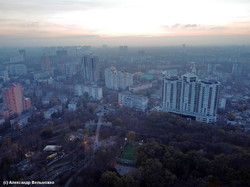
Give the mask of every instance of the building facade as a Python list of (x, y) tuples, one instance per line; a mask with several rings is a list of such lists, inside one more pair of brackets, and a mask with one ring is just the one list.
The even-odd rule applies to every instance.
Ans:
[(102, 88), (95, 85), (76, 85), (75, 88), (75, 95), (80, 96), (82, 96), (84, 93), (88, 93), (89, 97), (90, 97), (95, 100), (100, 100), (104, 97), (103, 96)]
[(84, 56), (83, 58), (82, 56), (81, 66), (82, 64), (83, 80), (86, 82), (97, 83), (97, 82), (99, 79), (99, 65), (98, 67), (99, 60), (97, 56), (91, 57), (93, 56)]
[(10, 65), (8, 66), (9, 74), (12, 76), (24, 75), (27, 74), (27, 66), (24, 64), (12, 64), (14, 65)]
[(41, 67), (42, 71), (47, 71), (51, 69), (52, 63), (49, 57), (45, 55), (43, 55), (41, 59)]
[(119, 71), (114, 67), (110, 67), (110, 68), (105, 69), (105, 86), (110, 89), (117, 90), (121, 89), (122, 90), (126, 89), (128, 87), (133, 85), (133, 75), (131, 73)]
[(165, 111), (193, 117), (198, 121), (202, 121), (207, 123), (211, 123), (216, 122), (216, 115), (218, 106), (219, 90), (220, 83), (216, 81), (200, 81), (197, 76), (193, 73), (187, 73), (181, 76), (181, 80), (177, 77), (164, 78), (163, 93), (163, 99), (162, 104), (164, 112)]
[(119, 93), (118, 97), (118, 101), (119, 105), (131, 108), (135, 108), (137, 110), (145, 111), (147, 109), (148, 99), (147, 97), (138, 95), (136, 95), (132, 94), (128, 92), (126, 93)]
[(23, 94), (23, 89), (21, 85), (21, 84), (16, 83), (12, 83), (6, 88), (2, 90), (3, 106), (6, 111), (6, 109), (8, 110), (12, 113), (18, 114), (19, 115), (25, 110), (29, 108), (31, 108), (31, 102), (30, 98), (25, 98)]

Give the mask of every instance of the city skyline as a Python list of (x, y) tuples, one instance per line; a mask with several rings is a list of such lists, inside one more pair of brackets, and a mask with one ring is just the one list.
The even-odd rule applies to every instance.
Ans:
[[(46, 40), (48, 44), (78, 44), (74, 37), (83, 37), (81, 41), (95, 45), (99, 45), (103, 43), (112, 45), (117, 44), (127, 38), (144, 39), (147, 45), (152, 44), (152, 38), (169, 38), (164, 42), (159, 42), (159, 45), (164, 44), (179, 44), (187, 41), (191, 44), (206, 44), (212, 37), (215, 41), (216, 37), (225, 36), (234, 40), (229, 44), (250, 44), (250, 2), (246, 0), (229, 0), (213, 1), (204, 0), (200, 1), (194, 0), (184, 1), (180, 0), (176, 1), (163, 0), (149, 1), (141, 1), (121, 0), (117, 1), (111, 0), (106, 1), (102, 0), (89, 1), (83, 0), (70, 0), (39, 1), (35, 0), (31, 1), (24, 0), (20, 1), (14, 0), (3, 0), (0, 4), (0, 22), (1, 26), (0, 33), (0, 40), (3, 46), (9, 40), (10, 45), (16, 45), (25, 41), (25, 44), (40, 45), (41, 40)], [(122, 42), (127, 45), (136, 45), (136, 41)], [(225, 44), (225, 40), (213, 42), (216, 44)], [(59, 43), (60, 37), (67, 40), (68, 41)], [(190, 37), (190, 42), (185, 38)], [(51, 39), (56, 37), (58, 39)]]

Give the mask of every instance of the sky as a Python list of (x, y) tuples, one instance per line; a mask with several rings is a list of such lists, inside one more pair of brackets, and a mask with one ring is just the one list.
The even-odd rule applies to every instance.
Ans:
[(66, 43), (70, 43), (74, 44), (80, 41), (90, 44), (99, 45), (104, 42), (112, 45), (117, 43), (136, 45), (138, 38), (143, 44), (143, 38), (148, 46), (153, 42), (156, 46), (158, 40), (160, 44), (176, 44), (188, 42), (191, 44), (205, 43), (211, 43), (211, 39), (218, 43), (221, 35), (221, 44), (250, 44), (250, 0), (0, 0), (0, 45), (12, 45), (25, 43), (31, 45), (46, 43), (49, 44), (64, 44), (61, 38), (65, 38)]

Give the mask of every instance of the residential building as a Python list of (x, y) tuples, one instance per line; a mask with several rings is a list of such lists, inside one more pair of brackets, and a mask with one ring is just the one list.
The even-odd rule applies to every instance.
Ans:
[(75, 88), (75, 95), (80, 96), (81, 96), (85, 93), (88, 93), (89, 97), (90, 97), (95, 100), (99, 100), (103, 98), (103, 95), (102, 88), (97, 86), (98, 85), (85, 85), (81, 84), (83, 85), (76, 85)]
[(10, 119), (11, 128), (14, 129), (20, 129), (27, 125), (28, 125), (29, 122), (31, 117), (31, 114), (23, 114), (25, 115), (18, 116), (18, 117), (11, 120)]
[(82, 58), (82, 62), (81, 62), (83, 74), (83, 79), (85, 82), (89, 82), (93, 83), (91, 82), (97, 83), (97, 82), (99, 79), (99, 65), (98, 67), (99, 60), (97, 56), (91, 57), (93, 56), (85, 56), (83, 57)]
[(27, 74), (27, 68), (25, 64), (13, 64), (8, 66), (9, 74), (12, 76), (24, 75)]
[(9, 112), (15, 113), (19, 115), (25, 110), (29, 108), (31, 108), (31, 102), (29, 98), (25, 98), (23, 94), (23, 89), (20, 83), (12, 83), (6, 88), (2, 90), (3, 106), (6, 109), (11, 111)]
[(25, 61), (25, 56), (23, 54), (19, 54), (21, 55), (15, 56), (10, 58), (10, 63), (20, 63)]
[(131, 108), (134, 108), (138, 110), (145, 111), (147, 109), (148, 99), (147, 97), (138, 95), (135, 95), (128, 92), (123, 92), (125, 93), (119, 93), (118, 97), (118, 101), (119, 105)]
[(58, 105), (55, 106), (49, 109), (44, 112), (44, 118), (47, 119), (51, 119), (52, 118), (52, 114), (62, 112), (62, 106)]
[(110, 89), (114, 90), (118, 90), (119, 89), (118, 84), (119, 80), (118, 82), (118, 72), (115, 67), (112, 67), (105, 69), (105, 86)]
[(74, 111), (78, 109), (77, 108), (78, 99), (79, 98), (75, 97), (69, 102), (68, 107), (68, 108), (70, 111)]
[(207, 74), (215, 74), (216, 70), (216, 64), (209, 63), (207, 66)]
[(47, 71), (51, 69), (52, 63), (49, 57), (45, 55), (43, 55), (41, 59), (41, 67), (42, 71)]
[(198, 121), (202, 121), (208, 123), (212, 123), (216, 121), (216, 115), (218, 106), (219, 90), (220, 83), (212, 80), (208, 81), (203, 81), (199, 80), (196, 74), (192, 73), (187, 73), (181, 76), (181, 80), (177, 77), (164, 78), (163, 93), (163, 101), (162, 105), (164, 111), (175, 113), (195, 118)]
[(0, 70), (0, 78), (2, 81), (3, 82), (10, 80), (9, 79), (9, 74), (7, 70)]
[(110, 89), (116, 90), (121, 89), (123, 90), (127, 88), (128, 87), (133, 85), (133, 74), (127, 72), (117, 71), (118, 70), (114, 67), (110, 67), (110, 68), (105, 69), (105, 86)]
[(132, 85), (133, 85), (133, 75), (130, 73), (126, 72), (118, 71), (118, 83), (119, 81), (118, 87), (123, 90)]

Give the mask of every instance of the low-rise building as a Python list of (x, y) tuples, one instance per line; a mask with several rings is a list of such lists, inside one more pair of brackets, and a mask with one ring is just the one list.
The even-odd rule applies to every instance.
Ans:
[(77, 102), (78, 98), (74, 97), (76, 98), (74, 98), (70, 101), (68, 105), (68, 109), (71, 111), (73, 111), (77, 110)]
[(55, 106), (49, 109), (44, 112), (44, 118), (47, 119), (51, 119), (52, 115), (52, 114), (61, 112), (62, 110), (62, 106), (58, 105)]
[(118, 101), (121, 106), (123, 106), (131, 108), (136, 108), (134, 109), (145, 111), (147, 107), (148, 102), (148, 98), (144, 96), (136, 95), (132, 94), (128, 92), (123, 92), (125, 93), (119, 93), (118, 97)]
[(31, 117), (31, 114), (24, 114), (20, 116), (11, 120), (10, 119), (11, 128), (14, 129), (20, 129), (27, 125), (28, 125), (29, 122)]
[(152, 88), (152, 83), (148, 82), (146, 83), (145, 83), (134, 85), (129, 87), (129, 91), (133, 92), (134, 93), (144, 90), (149, 89), (147, 88)]
[(82, 96), (84, 93), (88, 93), (89, 97), (90, 97), (95, 100), (99, 100), (103, 98), (103, 95), (102, 88), (97, 86), (98, 85), (76, 85), (75, 88), (75, 95), (80, 96)]

